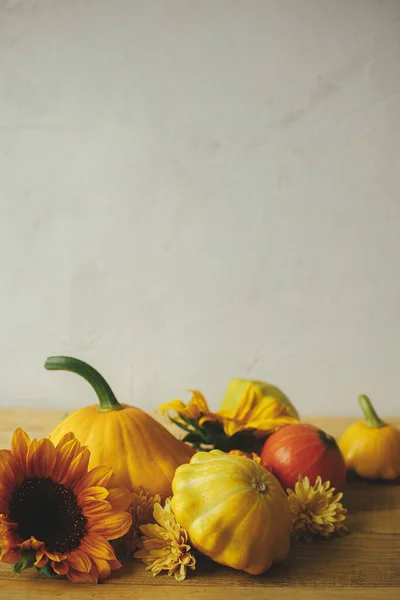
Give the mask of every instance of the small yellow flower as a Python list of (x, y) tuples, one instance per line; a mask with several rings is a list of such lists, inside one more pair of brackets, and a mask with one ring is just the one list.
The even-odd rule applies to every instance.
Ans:
[(179, 399), (175, 399), (165, 404), (162, 404), (159, 408), (163, 414), (169, 410), (177, 412), (179, 416), (199, 421), (203, 417), (208, 417), (207, 420), (216, 420), (216, 415), (210, 411), (206, 400), (201, 392), (197, 390), (188, 390), (192, 393), (192, 397), (188, 404), (186, 404)]
[(321, 477), (317, 477), (316, 483), (312, 487), (307, 476), (303, 478), (300, 474), (298, 480), (295, 486), (295, 490), (287, 489), (288, 500), (293, 522), (293, 533), (296, 539), (304, 538), (307, 542), (312, 541), (314, 536), (321, 536), (327, 538), (336, 533), (342, 533), (348, 530), (344, 523), (346, 518), (347, 512), (340, 501), (344, 495), (341, 493), (334, 494), (336, 488), (330, 487), (330, 481), (322, 482)]
[(237, 405), (234, 409), (216, 411), (223, 423), (225, 433), (230, 436), (241, 431), (251, 430), (255, 430), (256, 435), (264, 435), (273, 431), (285, 425), (299, 422), (296, 418), (290, 416), (288, 407), (278, 402), (278, 400), (272, 397), (265, 397), (261, 403), (257, 395), (255, 387), (250, 382)]
[(288, 407), (280, 403), (274, 397), (264, 397), (261, 403), (255, 388), (250, 382), (235, 408), (227, 410), (220, 410), (214, 413), (210, 411), (206, 399), (200, 391), (191, 389), (192, 397), (188, 405), (177, 399), (158, 407), (164, 413), (170, 410), (177, 412), (179, 417), (176, 422), (186, 419), (193, 419), (201, 428), (207, 422), (219, 422), (223, 426), (224, 432), (228, 437), (242, 431), (255, 431), (256, 435), (263, 436), (285, 425), (299, 422), (296, 418), (290, 416)]
[(173, 575), (177, 581), (183, 581), (186, 577), (186, 572), (188, 568), (194, 570), (196, 561), (195, 557), (190, 552), (191, 548), (188, 542), (188, 533), (180, 526), (171, 510), (170, 503), (170, 499), (166, 499), (164, 509), (159, 502), (155, 504), (153, 513), (156, 524), (144, 524), (139, 528), (143, 535), (141, 541), (142, 549), (136, 552), (134, 556), (142, 560), (147, 565), (146, 570), (150, 570), (154, 577), (162, 571), (167, 571), (169, 576)]
[(137, 491), (132, 494), (132, 499), (128, 511), (132, 517), (132, 524), (131, 528), (125, 537), (125, 542), (126, 546), (130, 552), (133, 552), (140, 547), (141, 534), (139, 529), (141, 525), (155, 522), (154, 521), (153, 513), (154, 509), (154, 505), (161, 502), (161, 497), (159, 494), (153, 495), (143, 487), (140, 487)]

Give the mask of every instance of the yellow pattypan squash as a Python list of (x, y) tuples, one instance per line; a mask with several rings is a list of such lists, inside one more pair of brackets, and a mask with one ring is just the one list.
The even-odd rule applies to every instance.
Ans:
[(104, 379), (94, 368), (80, 360), (69, 357), (49, 357), (44, 366), (50, 370), (66, 370), (79, 374), (91, 384), (99, 398), (99, 404), (90, 406), (77, 410), (62, 420), (50, 434), (51, 441), (56, 445), (66, 433), (73, 432), (78, 440), (89, 447), (91, 454), (89, 466), (93, 468), (100, 465), (110, 465), (115, 473), (114, 486), (119, 487), (126, 487), (135, 491), (142, 487), (146, 488), (152, 495), (159, 494), (164, 497), (169, 496), (172, 491), (171, 483), (177, 467), (183, 463), (188, 462), (195, 451), (191, 447), (175, 438), (169, 431), (144, 411), (138, 408), (118, 402), (110, 387)]
[(173, 496), (171, 502), (171, 507), (180, 525), (187, 530), (193, 547), (217, 562), (255, 575), (263, 573), (271, 567), (272, 563), (282, 561), (289, 553), (292, 524), (287, 497), (277, 479), (259, 464), (245, 457), (224, 453), (218, 450), (207, 452), (199, 452), (193, 456), (189, 464), (182, 465), (177, 469), (173, 482)]

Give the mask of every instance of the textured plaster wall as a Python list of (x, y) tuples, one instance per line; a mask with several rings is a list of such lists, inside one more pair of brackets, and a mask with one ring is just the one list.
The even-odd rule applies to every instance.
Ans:
[(0, 366), (0, 405), (8, 406), (76, 407), (95, 399), (84, 381), (66, 373), (46, 373), (41, 366), (48, 355), (62, 352), (88, 360), (106, 375), (119, 398), (149, 409), (176, 396), (186, 398), (187, 387), (201, 388), (215, 408), (231, 376), (266, 378), (283, 388), (303, 413), (357, 414), (356, 394), (368, 392), (386, 414), (400, 414), (400, 1), (386, 0), (0, 0)]

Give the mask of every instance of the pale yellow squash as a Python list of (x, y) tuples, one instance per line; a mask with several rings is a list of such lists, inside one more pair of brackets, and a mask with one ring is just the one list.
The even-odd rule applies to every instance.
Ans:
[(201, 552), (217, 562), (256, 575), (267, 571), (273, 563), (283, 561), (289, 552), (292, 524), (287, 497), (281, 486), (274, 476), (260, 465), (248, 458), (224, 453), (218, 450), (207, 452), (199, 452), (194, 455), (189, 463), (179, 467), (172, 482), (173, 494), (171, 505), (178, 521), (188, 532), (192, 545)]

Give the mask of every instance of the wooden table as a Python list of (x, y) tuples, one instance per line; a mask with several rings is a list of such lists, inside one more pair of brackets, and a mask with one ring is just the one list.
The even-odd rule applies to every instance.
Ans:
[[(116, 600), (129, 599), (151, 600), (159, 598), (165, 600), (225, 600), (231, 598), (240, 598), (252, 600), (292, 599), (323, 600), (368, 600), (372, 599), (400, 600), (400, 485), (352, 481), (347, 484), (344, 501), (349, 511), (348, 525), (351, 531), (349, 535), (331, 540), (295, 545), (287, 561), (273, 568), (263, 576), (255, 577), (220, 566), (205, 559), (198, 564), (198, 568), (182, 583), (163, 575), (153, 578), (139, 561), (134, 561), (113, 574), (109, 581), (101, 585), (75, 585), (65, 581), (54, 581), (43, 578), (32, 569), (26, 571), (20, 576), (14, 574), (8, 565), (0, 564), (0, 600), (40, 600), (67, 598), (71, 600)], [(35, 411), (1, 410), (0, 415), (0, 448), (9, 447), (11, 435), (16, 426), (21, 426), (32, 436), (46, 436), (61, 417), (64, 411)], [(337, 418), (309, 418), (307, 420), (338, 436), (352, 420)], [(396, 424), (400, 427), (400, 419), (392, 419)]]

